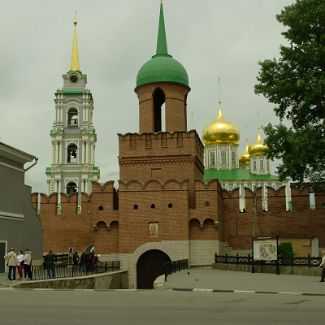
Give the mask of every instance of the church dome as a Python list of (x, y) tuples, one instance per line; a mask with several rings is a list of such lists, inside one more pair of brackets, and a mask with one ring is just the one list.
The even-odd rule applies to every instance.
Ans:
[(158, 32), (156, 53), (150, 60), (143, 64), (139, 71), (137, 75), (136, 82), (136, 88), (147, 84), (163, 82), (167, 82), (180, 84), (189, 87), (189, 83), (188, 76), (187, 72), (183, 65), (175, 59), (168, 53), (167, 44), (167, 40), (165, 28), (163, 9), (163, 5), (161, 2), (160, 8), (160, 12)]
[(203, 131), (203, 141), (206, 145), (219, 144), (224, 143), (233, 144), (237, 145), (239, 141), (240, 137), (240, 133), (236, 126), (230, 122), (225, 119), (222, 113), (221, 108), (221, 102), (219, 102), (219, 107), (217, 116), (214, 121), (206, 125)]
[(268, 146), (265, 144), (264, 143), (262, 139), (261, 138), (260, 133), (258, 130), (258, 134), (256, 143), (250, 146), (249, 147), (248, 151), (251, 156), (265, 156), (268, 150)]
[(246, 166), (250, 165), (250, 154), (248, 152), (249, 148), (247, 144), (245, 150), (245, 153), (241, 154), (239, 160), (240, 167), (241, 166)]
[(155, 55), (141, 67), (137, 75), (136, 83), (136, 87), (138, 87), (147, 84), (159, 82), (168, 82), (181, 84), (187, 87), (189, 86), (188, 74), (183, 65), (171, 56), (169, 55)]

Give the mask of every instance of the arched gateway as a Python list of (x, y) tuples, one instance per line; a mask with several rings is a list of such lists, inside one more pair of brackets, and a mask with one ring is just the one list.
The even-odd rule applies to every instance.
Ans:
[(137, 263), (137, 289), (149, 289), (153, 288), (153, 283), (156, 278), (160, 275), (164, 274), (164, 264), (172, 261), (171, 260), (168, 255), (163, 252), (159, 250), (149, 250), (140, 256)]

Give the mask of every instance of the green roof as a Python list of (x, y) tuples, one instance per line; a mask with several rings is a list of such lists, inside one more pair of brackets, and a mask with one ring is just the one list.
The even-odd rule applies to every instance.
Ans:
[(188, 75), (183, 65), (168, 54), (167, 43), (163, 11), (163, 6), (161, 3), (160, 9), (160, 13), (158, 33), (156, 55), (155, 55), (141, 67), (137, 75), (136, 83), (136, 87), (138, 87), (147, 84), (159, 82), (169, 82), (176, 83), (184, 85), (188, 87), (189, 85)]
[(209, 180), (217, 179), (221, 181), (279, 181), (279, 177), (272, 175), (255, 175), (250, 173), (249, 171), (238, 168), (237, 169), (225, 170), (219, 170), (212, 168), (204, 170), (204, 174), (203, 177), (204, 181), (211, 181)]

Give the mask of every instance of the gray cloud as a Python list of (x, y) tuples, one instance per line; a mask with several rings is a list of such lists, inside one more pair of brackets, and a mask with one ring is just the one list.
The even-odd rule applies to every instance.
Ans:
[[(39, 157), (39, 163), (27, 173), (27, 183), (33, 187), (33, 191), (46, 191), (45, 167), (51, 163), (51, 143), (49, 133), (55, 117), (54, 94), (57, 89), (62, 87), (62, 74), (69, 70), (73, 28), (72, 22), (76, 9), (78, 18), (78, 34), (81, 70), (88, 75), (88, 86), (93, 92), (95, 104), (94, 123), (98, 137), (96, 149), (96, 163), (101, 169), (101, 182), (118, 178), (118, 144), (117, 133), (138, 132), (138, 104), (134, 89), (136, 75), (139, 69), (155, 52), (159, 7), (159, 0), (85, 1), (81, 0), (57, 1), (31, 0), (27, 1), (1, 1), (0, 24), (0, 114), (0, 140)], [(201, 1), (177, 0), (166, 0), (164, 6), (169, 52), (187, 68), (192, 90), (188, 98), (189, 119), (188, 124), (195, 127), (200, 135), (204, 126), (215, 117), (217, 106), (217, 79), (221, 76), (224, 115), (241, 130), (240, 151), (243, 151), (245, 140), (245, 125), (248, 125), (247, 137), (250, 143), (255, 142), (257, 129), (257, 112), (260, 111), (260, 123), (264, 125), (269, 122), (278, 123), (271, 106), (263, 97), (255, 95), (253, 91), (258, 69), (257, 61), (278, 56), (279, 45), (284, 42), (281, 34), (283, 27), (276, 21), (275, 15), (294, 0), (205, 0)]]

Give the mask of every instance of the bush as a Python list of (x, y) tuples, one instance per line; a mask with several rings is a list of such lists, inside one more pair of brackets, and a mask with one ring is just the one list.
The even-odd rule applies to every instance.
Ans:
[(289, 259), (293, 258), (294, 254), (293, 250), (292, 243), (288, 242), (283, 242), (278, 245), (278, 254), (281, 259)]

